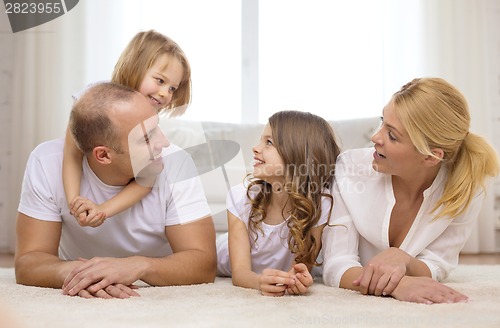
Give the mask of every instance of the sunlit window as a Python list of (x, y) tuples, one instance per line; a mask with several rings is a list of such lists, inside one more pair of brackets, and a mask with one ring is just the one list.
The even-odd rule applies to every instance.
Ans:
[(260, 96), (259, 119), (263, 121), (278, 109), (296, 109), (309, 111), (333, 119), (343, 119), (357, 117), (376, 116), (382, 105), (383, 49), (383, 24), (380, 19), (383, 15), (383, 8), (378, 1), (326, 1), (275, 0), (259, 2), (260, 54), (259, 94)]
[[(254, 123), (267, 121), (268, 117), (278, 110), (294, 109), (312, 112), (331, 120), (378, 116), (391, 93), (409, 78), (419, 75), (419, 45), (421, 41), (417, 32), (420, 26), (419, 1), (374, 0), (313, 0), (309, 1), (293, 0), (186, 0), (182, 1), (162, 0), (106, 0), (87, 0), (87, 8), (90, 18), (87, 40), (87, 82), (109, 79), (118, 56), (131, 38), (140, 30), (154, 29), (171, 37), (184, 49), (192, 67), (193, 92), (192, 103), (184, 118), (193, 120)], [(395, 50), (406, 57), (394, 58)]]

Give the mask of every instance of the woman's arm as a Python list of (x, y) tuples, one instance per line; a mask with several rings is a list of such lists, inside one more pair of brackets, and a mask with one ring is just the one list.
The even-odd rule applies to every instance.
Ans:
[(378, 296), (391, 294), (405, 275), (414, 276), (420, 276), (431, 277), (430, 271), (426, 264), (410, 255), (401, 249), (395, 247), (391, 247), (384, 250), (371, 259), (364, 267), (361, 274), (352, 282), (353, 286), (359, 287), (359, 291), (363, 294), (372, 294)]
[[(330, 222), (323, 230), (322, 237), (323, 261), (323, 280), (326, 285), (357, 290), (357, 287), (353, 287), (352, 283), (358, 276), (344, 276), (351, 268), (356, 269), (362, 269), (359, 256), (359, 233), (356, 228), (336, 183), (334, 183), (332, 194), (334, 201)], [(345, 279), (349, 279), (349, 284), (345, 284)]]
[[(485, 194), (481, 189), (476, 194), (469, 206), (462, 214), (452, 219), (442, 218), (437, 221), (432, 223), (431, 226), (441, 224), (446, 226), (442, 232), (429, 244), (421, 252), (414, 257), (427, 266), (431, 274), (430, 276), (437, 281), (441, 281), (447, 278), (451, 271), (458, 265), (459, 255), (460, 252), (469, 238), (475, 223), (478, 218), (481, 209)], [(412, 271), (407, 275), (417, 276)]]

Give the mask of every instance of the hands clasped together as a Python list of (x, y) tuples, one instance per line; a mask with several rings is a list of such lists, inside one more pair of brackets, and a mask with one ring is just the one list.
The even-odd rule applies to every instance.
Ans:
[(79, 259), (81, 264), (73, 269), (68, 275), (64, 281), (62, 288), (63, 294), (73, 296), (79, 296), (85, 298), (128, 298), (132, 296), (141, 296), (135, 291), (138, 287), (132, 284), (139, 279), (138, 268), (134, 266), (132, 262), (127, 259), (105, 258), (100, 258), (96, 257), (89, 260), (83, 259)]
[(267, 296), (282, 296), (286, 293), (293, 295), (301, 295), (306, 293), (313, 283), (313, 279), (306, 265), (302, 263), (294, 265), (292, 269), (288, 272), (275, 269), (265, 269), (260, 276), (259, 280), (261, 293)]
[(104, 209), (102, 205), (95, 204), (95, 203), (85, 197), (77, 196), (70, 203), (70, 214), (74, 216), (78, 223), (82, 226), (98, 227), (103, 224), (107, 217)]
[(363, 272), (357, 279), (353, 281), (353, 286), (358, 286), (361, 293), (366, 295), (385, 296), (390, 296), (402, 301), (430, 304), (437, 303), (447, 303), (466, 302), (469, 297), (445, 285), (440, 283), (429, 277), (407, 275), (407, 267), (411, 258), (407, 253), (397, 248), (391, 247), (378, 254), (363, 268)]

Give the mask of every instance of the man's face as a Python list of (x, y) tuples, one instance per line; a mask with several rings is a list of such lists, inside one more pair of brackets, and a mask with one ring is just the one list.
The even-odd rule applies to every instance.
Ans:
[(159, 118), (145, 97), (137, 93), (134, 101), (117, 108), (114, 123), (119, 127), (121, 136), (121, 144), (125, 152), (117, 157), (117, 167), (136, 179), (140, 183), (151, 187), (155, 177), (163, 170), (163, 163), (161, 155), (163, 148), (169, 147), (169, 142), (159, 127)]
[(154, 115), (141, 122), (130, 131), (128, 138), (128, 143), (130, 158), (134, 176), (139, 183), (150, 184), (146, 181), (142, 181), (141, 179), (155, 177), (162, 171), (163, 167), (162, 152), (163, 148), (168, 146), (169, 142), (161, 130), (158, 125), (159, 121), (158, 115)]

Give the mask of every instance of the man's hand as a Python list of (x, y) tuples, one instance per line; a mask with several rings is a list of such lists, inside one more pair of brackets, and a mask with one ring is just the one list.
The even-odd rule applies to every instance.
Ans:
[(85, 290), (94, 295), (100, 290), (104, 290), (109, 293), (106, 289), (109, 286), (115, 284), (122, 284), (128, 286), (132, 285), (135, 281), (139, 280), (142, 272), (141, 262), (139, 257), (125, 258), (100, 258), (96, 257), (89, 260), (81, 260), (84, 262), (72, 270), (65, 279), (62, 287), (63, 293), (71, 296), (78, 295), (81, 291)]
[(133, 289), (137, 289), (138, 287), (134, 285), (127, 286), (122, 284), (113, 284), (115, 285), (110, 285), (104, 289), (101, 289), (96, 292), (92, 292), (85, 289), (80, 291), (77, 295), (83, 298), (101, 298), (106, 299), (117, 298), (124, 299), (129, 298), (133, 296), (141, 296)]
[(259, 278), (259, 282), (260, 288), (262, 294), (268, 296), (283, 296), (288, 287), (294, 285), (296, 282), (295, 276), (291, 273), (279, 270), (273, 269), (265, 269), (262, 273)]
[(391, 295), (393, 297), (401, 301), (429, 304), (440, 303), (448, 303), (467, 302), (469, 298), (465, 295), (428, 277), (417, 277), (405, 276), (400, 282)]
[(391, 294), (397, 286), (402, 278), (406, 274), (409, 261), (411, 260), (410, 255), (398, 248), (391, 247), (383, 251), (370, 260), (368, 264), (364, 267), (363, 272), (357, 279), (353, 281), (353, 286), (359, 286), (359, 291), (363, 294), (375, 295), (378, 296)]
[(287, 289), (288, 294), (293, 295), (293, 294), (300, 295), (306, 294), (309, 288), (309, 287), (313, 285), (313, 279), (306, 265), (302, 263), (299, 263), (294, 265), (290, 273), (294, 274), (296, 278), (295, 285), (290, 285)]

